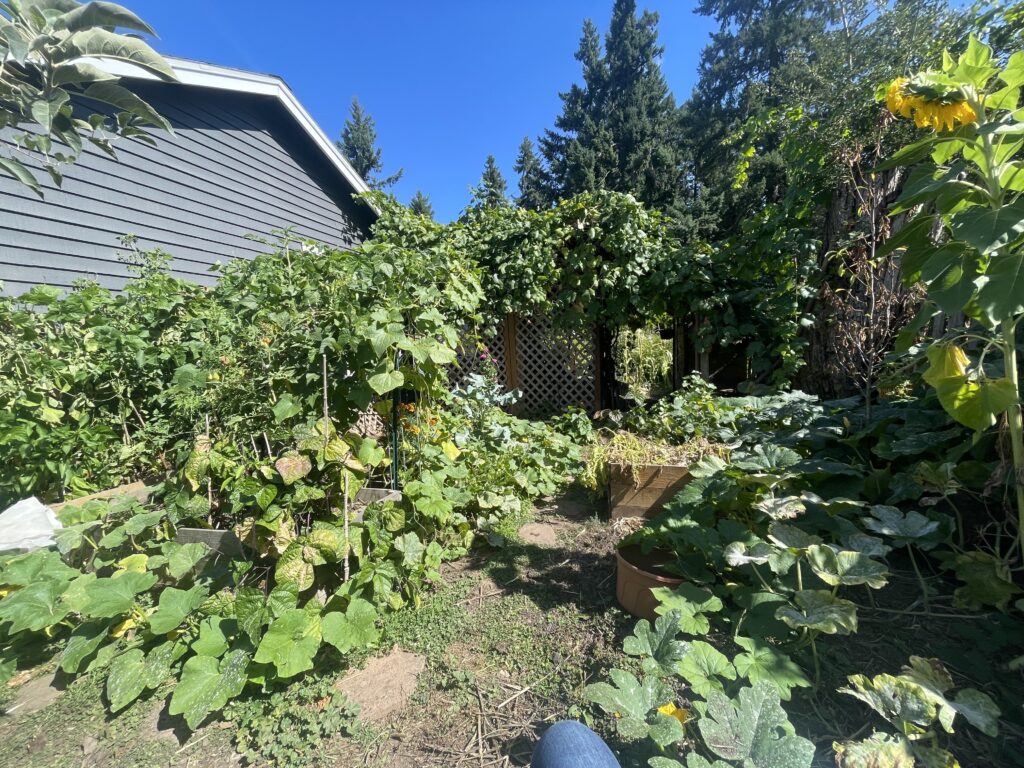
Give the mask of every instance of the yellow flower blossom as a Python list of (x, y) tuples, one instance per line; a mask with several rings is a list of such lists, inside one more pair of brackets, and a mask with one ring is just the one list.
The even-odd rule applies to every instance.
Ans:
[(890, 84), (886, 97), (886, 107), (894, 115), (914, 120), (917, 127), (938, 130), (952, 130), (959, 124), (970, 124), (978, 118), (971, 106), (964, 100), (946, 103), (942, 101), (929, 101), (918, 95), (906, 93), (904, 89), (908, 81), (904, 78), (897, 78)]
[(674, 702), (669, 702), (658, 708), (658, 712), (667, 716), (676, 718), (680, 724), (683, 725), (689, 720), (689, 713), (687, 710), (677, 707)]
[(110, 635), (115, 638), (120, 638), (128, 631), (136, 626), (135, 618), (129, 617), (118, 624), (111, 630)]

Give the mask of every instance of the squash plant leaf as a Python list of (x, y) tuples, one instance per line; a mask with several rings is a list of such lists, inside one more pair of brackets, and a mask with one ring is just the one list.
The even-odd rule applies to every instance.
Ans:
[(127, 612), (135, 603), (136, 595), (149, 590), (157, 581), (157, 574), (124, 572), (117, 576), (110, 578), (99, 578), (85, 585), (84, 590), (85, 601), (80, 611), (86, 616), (96, 618), (110, 618)]
[(687, 643), (677, 640), (681, 615), (678, 611), (670, 611), (656, 619), (654, 627), (645, 618), (636, 623), (632, 636), (625, 637), (623, 649), (627, 655), (638, 657), (644, 660), (645, 670), (651, 673), (659, 671), (665, 674), (672, 674), (677, 662), (685, 657), (689, 648)]
[(0, 572), (0, 584), (11, 586), (28, 586), (43, 581), (66, 582), (80, 575), (79, 571), (66, 565), (57, 553), (47, 549), (38, 549), (32, 552), (10, 558), (4, 563)]
[(883, 505), (875, 505), (870, 508), (870, 517), (863, 517), (862, 522), (868, 530), (886, 537), (897, 547), (913, 544), (923, 549), (930, 549), (939, 543), (941, 534), (939, 521), (931, 519), (914, 510), (905, 512), (895, 507)]
[(111, 622), (100, 620), (80, 624), (71, 634), (60, 657), (60, 669), (68, 674), (75, 674), (80, 670), (83, 663), (108, 637)]
[(678, 613), (679, 617), (678, 627), (681, 632), (692, 635), (704, 635), (710, 630), (710, 623), (705, 614), (718, 612), (723, 609), (722, 600), (709, 591), (685, 582), (674, 590), (664, 587), (651, 589), (652, 594), (659, 603), (655, 610), (659, 614)]
[(371, 647), (376, 644), (380, 633), (376, 626), (377, 612), (371, 603), (360, 598), (354, 598), (343, 613), (339, 611), (329, 613), (322, 618), (323, 640), (333, 645), (344, 654), (354, 649)]
[(769, 527), (768, 536), (773, 543), (795, 554), (806, 550), (814, 545), (819, 545), (823, 542), (820, 537), (810, 534), (795, 526), (776, 522)]
[(753, 685), (764, 681), (775, 686), (782, 700), (786, 701), (790, 700), (792, 687), (810, 687), (811, 683), (799, 666), (794, 663), (788, 656), (769, 645), (752, 638), (736, 637), (735, 642), (746, 651), (733, 659), (734, 666), (739, 676), (747, 678)]
[(914, 768), (915, 761), (910, 742), (903, 736), (875, 732), (872, 736), (860, 741), (840, 742), (832, 744), (836, 755), (836, 764), (838, 768)]
[(168, 640), (150, 649), (146, 656), (142, 675), (146, 689), (154, 689), (158, 687), (171, 675), (173, 666), (187, 651), (187, 644), (178, 638)]
[(865, 703), (905, 735), (921, 732), (926, 729), (937, 719), (937, 709), (935, 703), (916, 682), (888, 674), (881, 674), (871, 678), (861, 675), (852, 675), (848, 679), (852, 687), (839, 689), (840, 692), (853, 696)]
[(726, 656), (705, 641), (697, 641), (691, 644), (690, 650), (684, 659), (677, 664), (676, 672), (689, 682), (694, 693), (705, 698), (713, 691), (721, 691), (725, 687), (719, 678), (730, 680), (736, 679), (736, 669)]
[(110, 666), (106, 682), (106, 691), (112, 712), (118, 712), (139, 697), (146, 688), (144, 673), (145, 669), (145, 655), (141, 649), (133, 648), (115, 657)]
[(980, 609), (986, 606), (993, 606), (1000, 610), (1006, 610), (1010, 600), (1013, 596), (1020, 593), (1021, 589), (1012, 581), (1012, 577), (1006, 564), (1002, 559), (982, 551), (971, 551), (959, 555), (952, 561), (957, 578), (965, 583), (954, 591), (954, 606), (958, 608)]
[(795, 593), (794, 598), (796, 605), (785, 605), (777, 609), (776, 617), (794, 629), (809, 629), (828, 634), (851, 634), (857, 631), (857, 617), (856, 606), (850, 601), (833, 596), (828, 590), (803, 590)]
[(778, 692), (772, 684), (761, 682), (750, 688), (741, 688), (735, 702), (717, 690), (709, 693), (706, 715), (698, 722), (698, 727), (708, 749), (722, 759), (753, 768), (810, 768), (815, 750), (811, 742), (795, 734), (781, 706)]
[(625, 739), (632, 741), (644, 738), (649, 734), (648, 716), (660, 706), (672, 698), (672, 691), (655, 676), (651, 675), (645, 676), (642, 681), (625, 671), (613, 668), (609, 673), (612, 683), (600, 682), (587, 686), (583, 694), (588, 700), (598, 705), (609, 715), (615, 718), (616, 731)]
[(167, 558), (167, 570), (169, 575), (176, 580), (181, 579), (193, 570), (211, 551), (209, 546), (201, 542), (194, 542), (186, 544), (180, 544), (176, 542), (168, 542), (160, 549)]
[(973, 688), (967, 688), (959, 691), (951, 705), (956, 712), (961, 715), (973, 726), (988, 736), (994, 738), (998, 736), (998, 722), (1001, 712), (990, 696)]
[(155, 634), (160, 635), (165, 634), (178, 627), (185, 619), (191, 613), (203, 603), (208, 595), (206, 587), (198, 584), (187, 590), (183, 590), (172, 587), (165, 588), (160, 595), (157, 609), (149, 618), (149, 628)]
[(173, 715), (183, 715), (191, 730), (197, 728), (208, 715), (223, 708), (229, 700), (240, 694), (247, 681), (247, 670), (250, 658), (244, 651), (236, 650), (231, 652), (221, 660), (212, 657), (198, 655), (190, 657), (183, 666), (180, 680), (175, 688), (171, 698), (168, 712)]
[(69, 608), (59, 599), (67, 586), (64, 582), (50, 581), (42, 581), (22, 588), (0, 600), (0, 623), (8, 622), (6, 629), (8, 636), (27, 630), (37, 632), (47, 628), (62, 620), (69, 612)]
[(313, 660), (320, 646), (322, 638), (322, 624), (319, 616), (303, 609), (296, 608), (287, 611), (272, 622), (261, 641), (254, 658), (257, 663), (273, 663), (280, 678), (292, 677), (313, 667)]
[(830, 586), (844, 585), (848, 586), (865, 584), (874, 589), (880, 589), (886, 585), (889, 573), (885, 565), (874, 560), (859, 552), (839, 550), (825, 544), (815, 544), (808, 549), (807, 558), (815, 574)]

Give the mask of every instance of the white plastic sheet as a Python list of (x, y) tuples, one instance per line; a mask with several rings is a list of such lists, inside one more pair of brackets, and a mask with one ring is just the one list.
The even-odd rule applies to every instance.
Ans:
[(18, 502), (0, 513), (0, 552), (27, 551), (55, 545), (53, 531), (62, 527), (54, 512), (33, 496)]

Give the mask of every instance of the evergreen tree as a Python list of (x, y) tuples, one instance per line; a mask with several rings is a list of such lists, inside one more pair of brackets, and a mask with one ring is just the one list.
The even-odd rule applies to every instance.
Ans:
[(430, 201), (428, 196), (418, 189), (410, 201), (409, 206), (413, 213), (434, 219), (434, 209)]
[(353, 98), (349, 116), (344, 125), (340, 140), (335, 142), (337, 147), (345, 156), (356, 171), (372, 189), (381, 190), (394, 185), (402, 176), (404, 169), (399, 169), (395, 174), (382, 178), (376, 175), (383, 171), (382, 150), (376, 146), (377, 136), (373, 118), (363, 110), (357, 98)]
[(479, 185), (471, 190), (472, 196), (470, 208), (497, 208), (509, 205), (507, 194), (507, 183), (497, 165), (493, 155), (488, 155)]
[(720, 26), (702, 55), (698, 85), (684, 110), (683, 126), (684, 140), (692, 155), (697, 186), (703, 193), (702, 203), (718, 221), (719, 235), (735, 231), (741, 222), (766, 204), (781, 199), (788, 185), (787, 163), (778, 149), (778, 136), (761, 136), (759, 150), (748, 166), (746, 182), (741, 187), (733, 184), (741, 152), (747, 147), (737, 136), (749, 119), (775, 108), (805, 103), (810, 84), (808, 63), (814, 54), (810, 42), (824, 32), (828, 19), (822, 11), (825, 0), (701, 0), (695, 12), (715, 19)]
[(685, 188), (675, 103), (662, 74), (659, 62), (663, 50), (657, 39), (658, 15), (646, 11), (637, 17), (636, 0), (615, 0), (610, 26), (602, 47), (598, 30), (590, 20), (586, 21), (576, 58), (582, 64), (583, 84), (575, 84), (561, 96), (563, 107), (554, 129), (546, 132), (539, 145), (547, 167), (548, 201), (589, 190), (604, 189), (631, 193), (650, 207), (669, 212), (678, 205)]
[(540, 210), (548, 206), (548, 196), (545, 186), (544, 171), (540, 160), (534, 151), (533, 144), (527, 136), (520, 145), (519, 152), (514, 168), (519, 176), (519, 195), (516, 199), (516, 204), (524, 208), (535, 210)]

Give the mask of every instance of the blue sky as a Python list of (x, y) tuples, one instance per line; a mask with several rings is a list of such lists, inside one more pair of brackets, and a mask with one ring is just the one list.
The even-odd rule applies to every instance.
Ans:
[[(468, 187), (478, 182), (487, 154), (494, 154), (511, 187), (515, 188), (514, 159), (523, 136), (534, 138), (552, 124), (561, 107), (557, 94), (581, 79), (579, 65), (574, 58), (584, 18), (592, 18), (603, 32), (607, 27), (613, 0), (375, 0), (371, 2), (304, 0), (285, 2), (213, 0), (121, 0), (157, 30), (159, 52), (282, 76), (331, 139), (338, 138), (353, 95), (375, 119), (387, 173), (404, 166), (404, 176), (392, 191), (405, 203), (420, 188), (431, 198), (440, 221), (456, 217), (469, 201)], [(685, 100), (694, 85), (699, 55), (714, 23), (693, 13), (693, 3), (686, 0), (640, 0), (639, 5), (661, 13), (660, 38), (666, 49), (662, 69), (678, 101)]]

